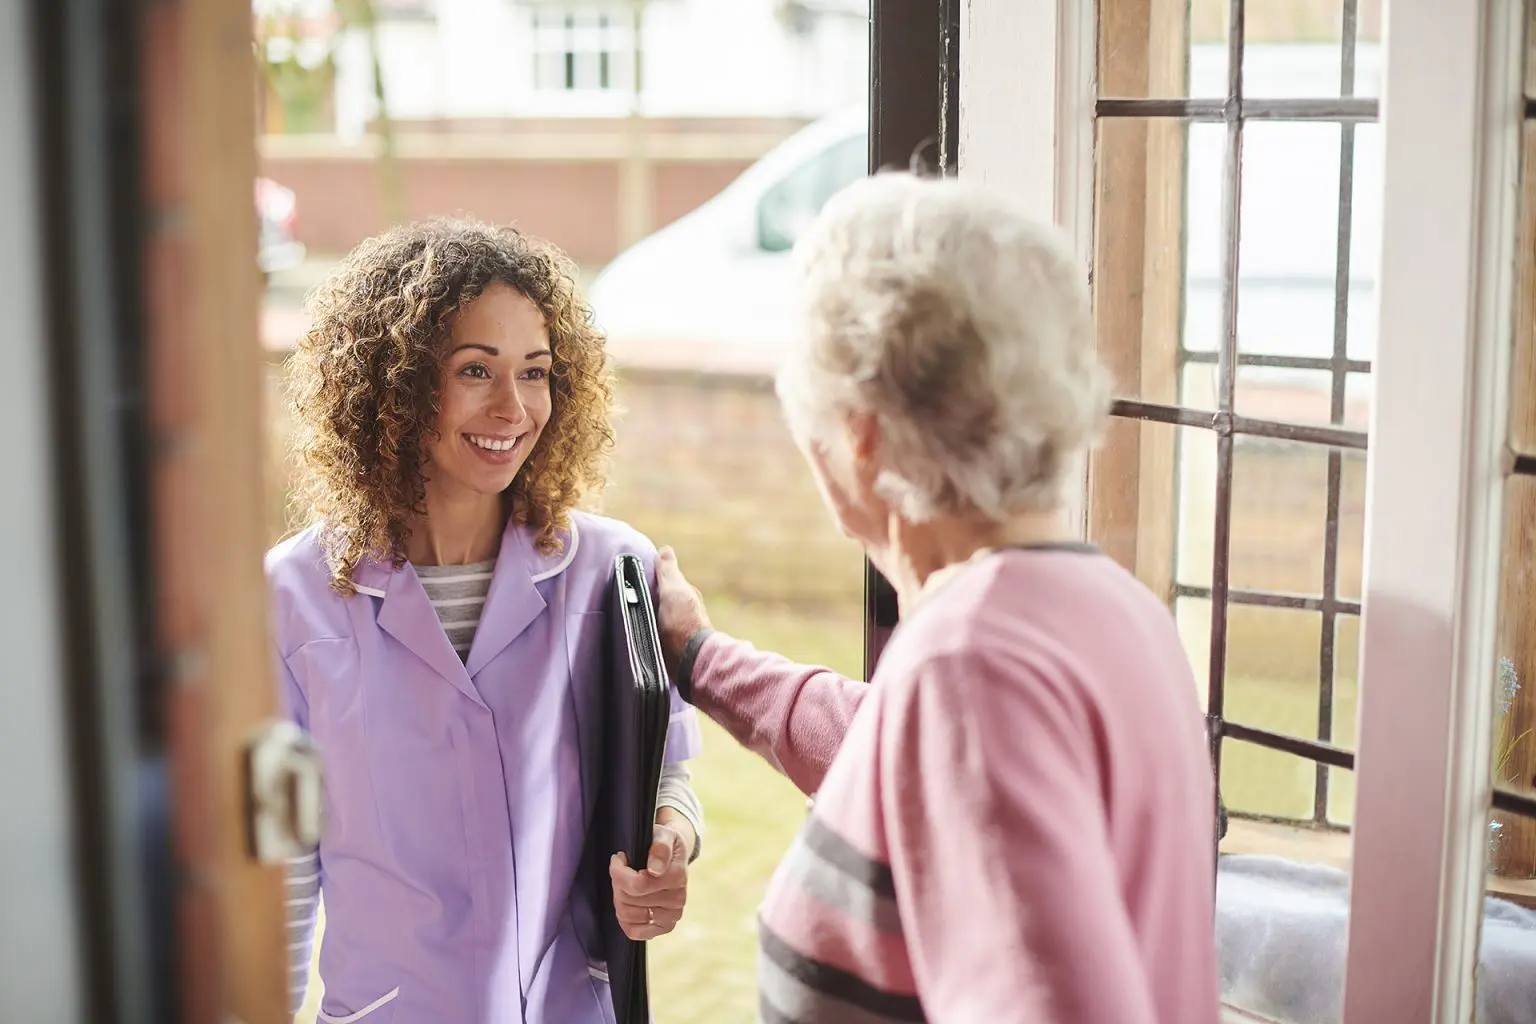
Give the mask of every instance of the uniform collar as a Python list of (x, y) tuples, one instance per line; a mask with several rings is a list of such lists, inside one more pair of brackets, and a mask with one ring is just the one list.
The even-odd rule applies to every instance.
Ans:
[(374, 559), (365, 560), (354, 575), (357, 592), (379, 600), (377, 624), (476, 704), (484, 704), (471, 679), (527, 629), (547, 607), (537, 585), (563, 572), (574, 561), (580, 537), (575, 522), (562, 534), (563, 546), (550, 556), (539, 552), (534, 543), (534, 531), (509, 520), (498, 552), (492, 582), (467, 661), (460, 661), (441, 625), (413, 566), (408, 563), (398, 569)]

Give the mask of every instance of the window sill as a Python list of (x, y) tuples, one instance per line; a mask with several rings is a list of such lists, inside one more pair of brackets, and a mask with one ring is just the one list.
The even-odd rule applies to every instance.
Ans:
[(1221, 1024), (1281, 1024), (1269, 1018), (1262, 1017), (1224, 1003), (1221, 1006)]
[[(1352, 851), (1351, 837), (1348, 832), (1322, 830), (1232, 817), (1229, 823), (1229, 829), (1219, 848), (1222, 854), (1279, 856), (1296, 862), (1327, 865), (1345, 871), (1349, 871)], [(1488, 894), (1530, 909), (1536, 909), (1536, 880), (1516, 879), (1489, 876), (1486, 882)], [(1232, 1020), (1260, 1020), (1264, 1018), (1236, 1017)]]

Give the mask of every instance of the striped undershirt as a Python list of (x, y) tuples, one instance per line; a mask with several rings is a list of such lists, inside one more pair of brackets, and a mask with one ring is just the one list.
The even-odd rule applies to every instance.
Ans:
[(415, 565), (418, 577), (454, 649), (462, 660), (467, 660), (474, 636), (484, 608), (494, 573), (495, 561), (486, 561), (463, 565), (433, 566)]
[[(418, 577), (454, 649), (462, 660), (467, 660), (486, 602), (495, 568), (493, 560), (462, 565), (436, 566), (415, 565)], [(697, 840), (693, 853), (695, 860), (701, 851), (703, 834), (702, 809), (690, 786), (690, 775), (683, 763), (668, 763), (663, 766), (657, 805), (672, 807), (684, 816), (694, 828)]]

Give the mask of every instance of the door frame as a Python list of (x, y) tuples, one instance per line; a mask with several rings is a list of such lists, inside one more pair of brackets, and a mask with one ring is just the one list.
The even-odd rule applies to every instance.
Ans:
[[(919, 4), (904, 0), (870, 0), (869, 172), (925, 166), (947, 176), (957, 173), (960, 144), (960, 38), (961, 0), (941, 0), (936, 4)], [(872, 678), (881, 653), (900, 616), (894, 587), (865, 558), (865, 679)], [(934, 69), (928, 74), (913, 73), (922, 68)]]

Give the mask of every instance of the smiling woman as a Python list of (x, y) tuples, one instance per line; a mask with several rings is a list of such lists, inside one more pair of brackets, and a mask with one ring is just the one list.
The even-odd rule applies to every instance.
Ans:
[(360, 246), (316, 294), (313, 326), (289, 361), (301, 531), (268, 555), (280, 688), (292, 719), (312, 734), (327, 767), (324, 832), (317, 855), (295, 863), (288, 879), (293, 1004), (302, 1002), (319, 896), (326, 902), (320, 1021), (455, 1020), (627, 1024), (625, 1004), (613, 1006), (600, 936), (615, 915), (630, 939), (648, 940), (673, 931), (684, 913), (689, 862), (700, 847), (701, 815), (682, 763), (700, 748), (694, 712), (679, 702), (672, 709), (653, 845), (638, 870), (588, 840), (601, 776), (609, 636), (603, 614), (618, 553), (656, 559), (652, 543), (625, 524), (574, 510), (583, 493), (602, 484), (612, 398), (606, 355), (562, 253), (519, 232), (466, 222), (434, 221), (393, 230)]

